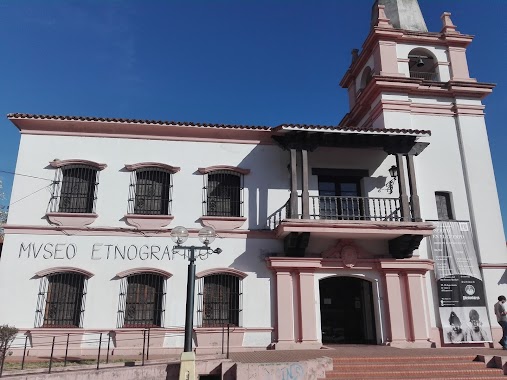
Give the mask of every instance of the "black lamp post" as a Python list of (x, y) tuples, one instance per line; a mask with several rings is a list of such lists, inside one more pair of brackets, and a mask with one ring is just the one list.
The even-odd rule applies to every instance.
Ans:
[(189, 252), (188, 259), (189, 261), (188, 268), (186, 306), (185, 331), (184, 344), (184, 352), (192, 352), (192, 340), (193, 318), (195, 291), (195, 279), (196, 267), (195, 262), (197, 257), (201, 259), (205, 259), (212, 253), (220, 254), (222, 251), (219, 247), (213, 250), (208, 246), (216, 239), (216, 233), (214, 229), (210, 227), (205, 227), (200, 230), (198, 236), (199, 240), (205, 245), (201, 246), (183, 246), (182, 244), (187, 240), (189, 235), (188, 231), (185, 227), (179, 226), (172, 229), (171, 234), (171, 238), (177, 244), (173, 248), (173, 254), (180, 250), (186, 250)]

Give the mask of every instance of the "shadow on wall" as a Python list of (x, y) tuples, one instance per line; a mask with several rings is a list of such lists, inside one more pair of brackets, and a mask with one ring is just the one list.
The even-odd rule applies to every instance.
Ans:
[(497, 284), (500, 285), (502, 285), (507, 284), (507, 271), (506, 269)]
[(248, 229), (270, 229), (269, 222), (271, 215), (268, 215), (268, 209), (281, 208), (285, 202), (284, 199), (289, 197), (290, 181), (289, 173), (287, 169), (289, 162), (289, 158), (288, 153), (276, 146), (270, 145), (257, 145), (252, 150), (238, 165), (240, 167), (250, 169), (252, 172), (244, 177), (244, 185), (247, 192), (245, 200), (249, 208), (244, 210), (245, 214), (248, 218)]

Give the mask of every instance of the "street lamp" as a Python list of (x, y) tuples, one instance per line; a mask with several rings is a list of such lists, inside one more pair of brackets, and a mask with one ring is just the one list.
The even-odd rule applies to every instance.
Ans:
[(187, 288), (186, 311), (185, 326), (184, 349), (184, 353), (192, 352), (192, 340), (193, 318), (195, 291), (195, 277), (196, 267), (195, 262), (197, 257), (203, 260), (213, 253), (219, 254), (223, 251), (219, 248), (213, 250), (208, 246), (216, 239), (216, 233), (214, 229), (210, 227), (204, 227), (198, 232), (198, 237), (203, 246), (183, 246), (189, 236), (189, 232), (185, 227), (177, 226), (171, 230), (171, 238), (177, 244), (173, 248), (174, 255), (180, 250), (187, 250), (189, 253), (188, 258), (189, 262), (188, 267)]
[(394, 165), (392, 165), (389, 169), (389, 173), (392, 178), (387, 184), (387, 190), (389, 194), (392, 194), (394, 186), (394, 182), (395, 182), (398, 176), (398, 168)]

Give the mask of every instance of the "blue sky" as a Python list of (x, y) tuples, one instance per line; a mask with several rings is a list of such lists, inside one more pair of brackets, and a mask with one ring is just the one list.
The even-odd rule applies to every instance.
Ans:
[[(301, 1), (296, 0), (120, 1), (46, 1), (4, 0), (0, 2), (2, 51), (0, 62), (0, 115), (15, 112), (151, 119), (274, 126), (285, 122), (336, 125), (348, 110), (347, 92), (337, 85), (350, 64), (350, 49), (361, 46), (368, 32), (372, 0), (323, 0)], [(494, 93), (486, 99), (486, 119), (505, 225), (507, 214), (507, 132), (502, 114), (507, 103), (507, 39), (502, 29), (507, 11), (507, 0), (419, 0), (429, 31), (441, 31), (440, 14), (449, 10), (459, 31), (477, 36), (467, 52), (471, 76), (483, 82), (498, 83)], [(19, 131), (3, 116), (0, 120), (0, 170), (15, 171)], [(8, 197), (11, 189), (12, 175), (0, 173)]]

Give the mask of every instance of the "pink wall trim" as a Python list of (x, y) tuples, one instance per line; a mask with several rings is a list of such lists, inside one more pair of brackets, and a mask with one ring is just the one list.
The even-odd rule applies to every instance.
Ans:
[(292, 274), (289, 272), (277, 272), (276, 277), (276, 303), (277, 307), (276, 314), (276, 319), (277, 341), (282, 342), (291, 343), (295, 342), (295, 333), (294, 329), (295, 325), (294, 320), (294, 316), (298, 314), (295, 312), (293, 302), (293, 283)]
[(458, 47), (450, 46), (448, 49), (449, 58), (451, 70), (451, 78), (454, 80), (470, 80), (469, 72), (467, 63), (466, 54), (466, 49), (462, 47)]
[(395, 222), (347, 221), (306, 220), (301, 220), (289, 219), (281, 222), (275, 231), (277, 237), (283, 237), (292, 232), (308, 232), (331, 236), (352, 238), (350, 237), (393, 237), (400, 236), (404, 234), (413, 234), (427, 236), (431, 236), (434, 226), (428, 223), (408, 222)]
[[(107, 329), (57, 328), (19, 328), (19, 335), (28, 337), (27, 356), (50, 356), (52, 338), (55, 337), (55, 355), (64, 357), (65, 353), (67, 334), (69, 334), (68, 356), (97, 355), (97, 345), (90, 347), (86, 342), (90, 337), (97, 338), (98, 334), (102, 333), (102, 355), (107, 355), (107, 345), (109, 333), (111, 333), (110, 349), (109, 355), (134, 357), (142, 351), (143, 345), (143, 329), (135, 328), (113, 328)], [(163, 347), (166, 335), (183, 335), (183, 327), (178, 328), (153, 328), (149, 329), (150, 339), (150, 354), (158, 355), (177, 354), (181, 353), (181, 347)], [(198, 343), (197, 352), (203, 352), (208, 349), (210, 353), (220, 354), (222, 341), (222, 329), (195, 328)], [(274, 330), (270, 327), (261, 327), (241, 328), (230, 328), (230, 339), (231, 351), (242, 351), (259, 350), (259, 347), (253, 347), (243, 346), (243, 335), (248, 332), (259, 332), (270, 333)], [(12, 348), (13, 356), (19, 357), (23, 355), (23, 345)]]
[(271, 138), (272, 132), (268, 129), (263, 130), (251, 128), (222, 128), (190, 126), (132, 123), (97, 121), (65, 120), (41, 119), (21, 119), (11, 118), (10, 120), (17, 126), (21, 133), (34, 134), (102, 137), (123, 138), (133, 138), (167, 140), (182, 141), (200, 141), (257, 144), (274, 144)]
[(377, 262), (379, 263), (379, 269), (386, 271), (409, 271), (413, 273), (418, 273), (423, 274), (434, 269), (434, 263), (432, 260), (424, 259), (381, 259)]
[[(223, 334), (222, 328), (194, 328), (196, 347), (196, 353), (205, 353), (210, 354), (212, 353), (221, 354), (222, 350)], [(228, 337), (231, 351), (237, 351), (242, 347), (244, 336), (246, 331), (244, 328), (231, 326)], [(227, 328), (225, 328), (225, 334), (227, 334)], [(224, 341), (224, 345), (228, 344)]]
[(428, 323), (426, 317), (425, 303), (423, 298), (425, 294), (423, 280), (425, 279), (421, 273), (407, 273), (406, 278), (407, 278), (408, 296), (408, 306), (410, 309), (410, 327), (412, 334), (413, 341), (429, 341), (430, 338), (428, 328)]
[(397, 56), (396, 47), (396, 43), (392, 41), (379, 41), (379, 48), (381, 63), (381, 68), (380, 75), (393, 76), (405, 76), (399, 72)]
[(155, 168), (164, 170), (172, 174), (179, 172), (181, 168), (179, 167), (175, 167), (167, 164), (155, 162), (140, 162), (142, 163), (130, 164), (125, 164), (125, 169), (129, 170), (130, 171), (134, 171), (139, 169), (150, 168)]
[(106, 168), (107, 164), (103, 163), (99, 163), (87, 160), (78, 159), (58, 160), (54, 159), (56, 160), (50, 162), (49, 164), (50, 166), (55, 168), (59, 168), (70, 165), (85, 165), (93, 167), (96, 169), (100, 171)]
[[(378, 102), (379, 91), (409, 93), (414, 95), (444, 97), (455, 96), (461, 96), (479, 99), (482, 99), (491, 93), (495, 85), (486, 83), (478, 83), (470, 81), (464, 82), (451, 81), (444, 85), (437, 85), (429, 87), (422, 84), (422, 80), (402, 77), (397, 78), (389, 77), (375, 77), (372, 81), (376, 85), (367, 87), (358, 97), (354, 106), (339, 124), (348, 125), (359, 125), (366, 115), (368, 120), (375, 120), (385, 110), (401, 112), (410, 112), (416, 114), (439, 115), (446, 115), (453, 116), (457, 114), (464, 114), (478, 116), (483, 116), (484, 106), (462, 105), (439, 105), (415, 103), (407, 101), (382, 100)], [(371, 109), (372, 104), (376, 105)]]
[(479, 265), (480, 268), (487, 269), (507, 269), (507, 263), (483, 263)]
[(479, 105), (455, 105), (453, 111), (457, 114), (467, 115), (470, 116), (484, 116), (484, 112), (485, 106), (483, 105), (477, 106)]
[(316, 319), (315, 285), (314, 275), (313, 271), (307, 271), (301, 270), (298, 272), (299, 276), (299, 294), (300, 316), (300, 330), (301, 342), (317, 342)]
[(215, 274), (224, 273), (237, 276), (238, 277), (242, 279), (247, 278), (248, 274), (239, 270), (232, 268), (215, 268), (211, 269), (208, 269), (200, 272), (196, 274), (196, 278), (201, 278), (206, 276)]
[(286, 272), (290, 271), (307, 272), (319, 272), (331, 270), (348, 268), (349, 269), (380, 270), (384, 272), (396, 273), (400, 272), (407, 273), (415, 273), (424, 274), (433, 269), (434, 263), (432, 260), (422, 259), (399, 259), (381, 258), (377, 259), (371, 258), (366, 259), (358, 258), (355, 264), (351, 266), (344, 265), (343, 260), (334, 258), (310, 257), (295, 258), (287, 257), (268, 257), (266, 260), (269, 268), (277, 272)]
[(406, 341), (408, 332), (406, 329), (404, 306), (400, 275), (397, 273), (386, 273), (385, 278), (385, 293), (387, 297), (387, 308), (389, 319), (390, 335), (389, 339), (391, 342), (400, 341)]
[(386, 17), (385, 10), (385, 6), (383, 5), (378, 5), (378, 16), (376, 24), (377, 27), (383, 28), (387, 28), (391, 29), (394, 27), (389, 23), (390, 19)]
[(357, 82), (353, 81), (348, 88), (348, 92), (349, 106), (350, 110), (355, 104), (357, 94), (356, 87), (356, 83)]
[(202, 225), (212, 227), (216, 230), (231, 230), (241, 228), (247, 219), (244, 217), (230, 217), (208, 216), (202, 216), (200, 219)]
[(60, 267), (55, 267), (49, 268), (36, 272), (36, 275), (40, 277), (44, 277), (50, 275), (59, 273), (68, 272), (76, 273), (81, 274), (87, 277), (88, 278), (90, 278), (94, 276), (94, 274), (86, 270), (79, 268), (62, 266)]
[(93, 213), (73, 213), (51, 212), (47, 212), (46, 216), (49, 222), (55, 224), (59, 226), (69, 226), (73, 227), (82, 228), (94, 222), (98, 216), (97, 214)]
[(448, 12), (444, 12), (441, 16), (443, 27), (441, 31), (441, 33), (448, 34), (458, 34), (460, 33), (456, 30), (456, 26), (453, 23), (450, 17), (452, 13)]
[(169, 136), (149, 135), (150, 134), (142, 135), (120, 134), (94, 133), (86, 132), (79, 133), (70, 131), (61, 131), (63, 132), (56, 131), (34, 130), (21, 130), (20, 134), (37, 135), (42, 135), (71, 136), (88, 137), (111, 138), (133, 139), (152, 140), (175, 141), (203, 142), (218, 143), (244, 144), (259, 145), (274, 145), (275, 142), (265, 136), (261, 139), (248, 139), (244, 135), (245, 139), (237, 138), (237, 139), (209, 137), (210, 138), (200, 137), (184, 137), (167, 135)]
[(169, 272), (158, 268), (146, 267), (139, 267), (137, 268), (133, 268), (120, 272), (116, 274), (117, 277), (122, 278), (137, 274), (144, 273), (154, 273), (159, 275), (167, 279), (171, 277), (172, 277), (172, 273)]
[(152, 230), (159, 229), (166, 226), (170, 224), (174, 218), (174, 216), (168, 215), (150, 215), (130, 214), (126, 214), (124, 217), (127, 224), (128, 224), (141, 230)]
[(246, 175), (250, 173), (250, 169), (247, 169), (238, 167), (223, 165), (215, 165), (217, 166), (213, 166), (202, 168), (198, 168), (198, 172), (202, 174), (205, 174), (210, 173), (215, 171), (224, 170), (232, 171), (241, 174)]
[[(111, 227), (80, 227), (66, 226), (62, 227), (56, 226), (16, 225), (9, 225), (2, 226), (5, 230), (5, 235), (20, 234), (45, 235), (65, 235), (88, 236), (135, 236), (140, 237), (144, 236), (157, 237), (170, 237), (171, 229), (146, 230), (142, 231), (133, 228)], [(249, 238), (268, 239), (278, 239), (273, 231), (259, 230), (217, 230), (221, 237), (243, 239)], [(189, 229), (190, 237), (198, 237), (199, 229)], [(8, 236), (5, 240), (9, 241)]]

